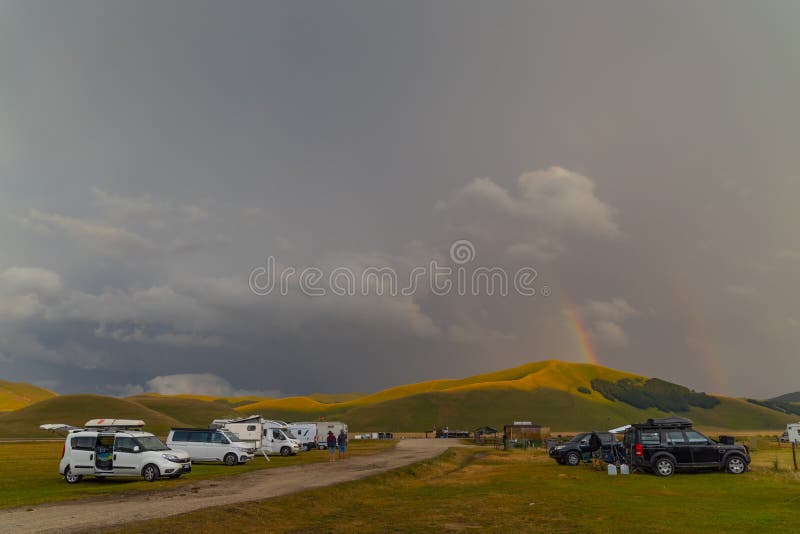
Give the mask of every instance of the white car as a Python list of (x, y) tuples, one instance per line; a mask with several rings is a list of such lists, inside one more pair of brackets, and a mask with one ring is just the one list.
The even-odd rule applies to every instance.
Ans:
[(144, 422), (136, 420), (101, 419), (89, 421), (84, 429), (61, 424), (41, 425), (42, 429), (67, 432), (58, 471), (70, 485), (79, 482), (83, 477), (89, 475), (97, 477), (142, 477), (150, 483), (162, 477), (176, 478), (191, 471), (191, 462), (187, 453), (180, 451), (172, 450), (153, 434), (141, 430)]
[(224, 429), (196, 428), (171, 429), (167, 438), (167, 445), (171, 448), (185, 451), (192, 460), (198, 462), (223, 462), (229, 466), (245, 463), (254, 458), (255, 448), (251, 443), (242, 442), (236, 434)]

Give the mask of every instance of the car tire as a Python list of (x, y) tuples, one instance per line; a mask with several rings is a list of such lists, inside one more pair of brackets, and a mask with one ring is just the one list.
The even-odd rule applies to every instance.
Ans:
[(571, 466), (575, 466), (579, 465), (581, 461), (581, 457), (579, 453), (573, 451), (569, 453), (568, 453), (566, 457), (566, 464)]
[(727, 458), (725, 464), (725, 470), (730, 474), (742, 474), (747, 471), (747, 466), (744, 459), (738, 455), (732, 455)]
[(149, 482), (153, 482), (157, 481), (160, 477), (160, 472), (157, 466), (153, 464), (147, 464), (142, 471), (142, 475), (145, 481)]
[(291, 452), (291, 449), (287, 446), (285, 446), (280, 449), (280, 455), (284, 457), (290, 456)]
[(233, 466), (237, 464), (238, 463), (238, 459), (235, 453), (229, 453), (225, 455), (224, 460), (225, 465), (229, 466)]
[(675, 464), (674, 460), (667, 456), (663, 456), (656, 459), (653, 464), (653, 472), (657, 475), (663, 477), (667, 477), (672, 476), (675, 472)]
[(72, 473), (69, 467), (67, 467), (64, 473), (64, 477), (65, 481), (69, 484), (76, 484), (82, 480), (82, 475), (77, 475)]

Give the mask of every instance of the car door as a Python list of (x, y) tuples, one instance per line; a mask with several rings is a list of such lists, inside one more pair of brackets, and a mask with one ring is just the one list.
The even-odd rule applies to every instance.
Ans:
[(140, 471), (140, 458), (139, 447), (134, 438), (125, 436), (116, 436), (114, 444), (113, 463), (113, 474), (121, 476), (136, 476)]
[(210, 440), (210, 436), (211, 432), (205, 431), (193, 431), (189, 433), (189, 446), (191, 450), (190, 454), (192, 458), (199, 460), (210, 460), (214, 458)]
[(97, 435), (83, 435), (81, 436), (74, 436), (70, 437), (70, 470), (77, 475), (90, 475), (94, 474), (95, 468), (95, 458), (97, 439)]
[(719, 449), (717, 444), (702, 434), (694, 430), (686, 430), (686, 435), (691, 449), (694, 464), (703, 465), (714, 465), (718, 464), (720, 460), (719, 455)]
[(219, 432), (211, 432), (209, 438), (208, 444), (209, 452), (209, 456), (215, 460), (222, 460), (226, 451), (227, 451), (229, 442), (225, 436)]
[(693, 460), (691, 449), (686, 436), (682, 430), (674, 429), (676, 430), (668, 430), (665, 432), (666, 444), (668, 450), (676, 459), (677, 463), (687, 465), (691, 464)]
[(113, 474), (113, 450), (115, 438), (115, 434), (104, 434), (100, 433), (97, 438), (97, 443), (95, 449), (95, 474)]

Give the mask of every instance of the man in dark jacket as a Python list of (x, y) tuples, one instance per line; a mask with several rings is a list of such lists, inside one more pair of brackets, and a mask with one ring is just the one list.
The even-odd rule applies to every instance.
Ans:
[(329, 454), (329, 462), (335, 461), (335, 456), (337, 449), (337, 439), (333, 432), (329, 431), (326, 439), (326, 443)]

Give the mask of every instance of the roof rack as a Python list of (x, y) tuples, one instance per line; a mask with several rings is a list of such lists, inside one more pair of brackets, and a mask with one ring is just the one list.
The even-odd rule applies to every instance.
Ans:
[(668, 418), (649, 418), (646, 423), (640, 423), (634, 426), (645, 427), (678, 427), (685, 428), (693, 426), (693, 422), (687, 418), (677, 417), (672, 417)]
[(109, 431), (114, 430), (141, 430), (145, 423), (141, 420), (115, 419), (93, 419), (86, 422), (85, 427), (87, 429), (100, 429)]

